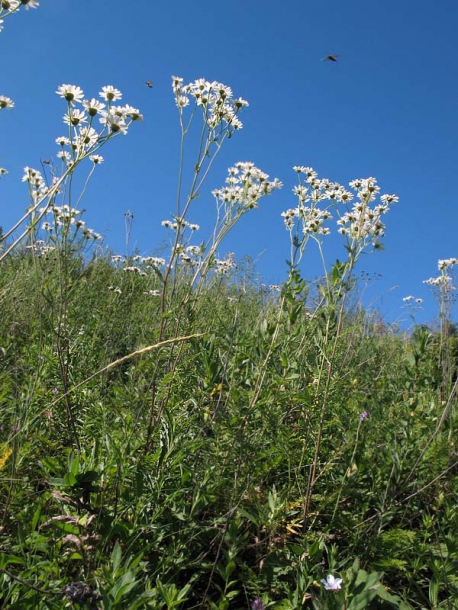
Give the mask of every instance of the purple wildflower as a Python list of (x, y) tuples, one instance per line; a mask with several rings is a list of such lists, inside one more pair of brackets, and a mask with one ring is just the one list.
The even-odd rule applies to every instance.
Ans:
[(360, 415), (360, 420), (361, 422), (367, 419), (368, 417), (368, 413), (365, 409)]
[(252, 606), (252, 610), (265, 610), (266, 606), (265, 605), (260, 598), (257, 598), (253, 601)]

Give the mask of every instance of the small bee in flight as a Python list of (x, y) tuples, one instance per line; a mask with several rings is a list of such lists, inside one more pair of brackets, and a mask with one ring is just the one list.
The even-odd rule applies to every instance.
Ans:
[(146, 81), (145, 83), (148, 88), (152, 88), (154, 83), (154, 81)]
[(328, 54), (330, 55), (326, 55), (323, 59), (322, 57), (322, 61), (326, 61), (337, 62), (337, 59), (338, 55), (334, 54)]

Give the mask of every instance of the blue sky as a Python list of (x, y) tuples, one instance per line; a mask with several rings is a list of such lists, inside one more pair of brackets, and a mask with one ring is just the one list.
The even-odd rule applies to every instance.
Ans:
[[(293, 165), (313, 166), (321, 177), (346, 184), (354, 178), (376, 177), (383, 192), (395, 193), (401, 198), (386, 217), (385, 251), (361, 258), (358, 271), (369, 273), (364, 302), (382, 311), (388, 320), (409, 319), (401, 298), (410, 294), (426, 299), (416, 318), (418, 322), (434, 320), (438, 309), (423, 280), (437, 275), (437, 259), (458, 256), (458, 205), (453, 190), (457, 167), (457, 126), (458, 5), (455, 0), (403, 2), (396, 0), (287, 0), (281, 4), (267, 0), (234, 0), (230, 3), (137, 0), (134, 4), (119, 0), (78, 3), (73, 0), (42, 0), (37, 10), (22, 11), (6, 20), (0, 38), (2, 62), (1, 94), (11, 97), (17, 105), (1, 115), (0, 164), (11, 172), (0, 183), (0, 223), (6, 230), (27, 206), (26, 187), (20, 182), (24, 165), (39, 167), (39, 160), (56, 156), (54, 139), (63, 133), (64, 102), (54, 93), (61, 83), (81, 85), (87, 97), (96, 97), (102, 85), (112, 84), (123, 91), (123, 101), (141, 109), (145, 119), (102, 151), (106, 160), (94, 177), (83, 202), (88, 226), (105, 235), (105, 243), (118, 253), (125, 253), (124, 213), (130, 209), (135, 215), (131, 243), (143, 255), (154, 253), (167, 239), (160, 223), (174, 212), (180, 132), (170, 84), (172, 73), (190, 81), (200, 77), (223, 82), (251, 104), (242, 114), (244, 128), (227, 142), (190, 219), (202, 225), (200, 240), (211, 225), (214, 206), (210, 191), (223, 185), (227, 168), (237, 161), (252, 161), (271, 176), (280, 178), (285, 188), (262, 201), (259, 209), (245, 217), (219, 251), (251, 256), (267, 284), (284, 281), (290, 243), (280, 213), (295, 205)], [(335, 235), (325, 246), (329, 261), (345, 256), (341, 240)], [(302, 274), (311, 279), (321, 273), (314, 253), (302, 263)], [(339, 54), (337, 63), (320, 61), (328, 53)], [(146, 79), (155, 81), (152, 90), (145, 86)]]

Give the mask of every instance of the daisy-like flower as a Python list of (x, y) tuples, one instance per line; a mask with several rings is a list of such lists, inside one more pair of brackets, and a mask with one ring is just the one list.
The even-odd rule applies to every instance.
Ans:
[(127, 132), (127, 125), (124, 120), (123, 116), (118, 116), (120, 115), (110, 112), (106, 112), (100, 119), (101, 123), (109, 127), (111, 133), (115, 133), (120, 132), (125, 135)]
[(120, 90), (117, 89), (110, 85), (111, 86), (106, 86), (102, 87), (102, 89), (99, 93), (100, 97), (110, 102), (119, 100), (122, 98), (122, 94)]
[(100, 164), (104, 162), (104, 158), (100, 155), (98, 155), (94, 154), (95, 155), (91, 155), (89, 158), (94, 164), (95, 165)]
[(244, 100), (244, 99), (240, 97), (233, 101), (234, 105), (236, 108), (238, 110), (243, 107), (248, 107), (249, 105), (248, 101)]
[(0, 168), (0, 177), (4, 176), (4, 175), (8, 174), (8, 172), (5, 168), (1, 167)]
[(89, 148), (96, 144), (98, 140), (98, 134), (94, 128), (86, 126), (79, 129), (79, 134), (77, 140), (77, 146), (81, 148)]
[(83, 100), (84, 94), (83, 90), (80, 87), (68, 84), (62, 84), (56, 92), (59, 96), (63, 98), (68, 102), (72, 104), (76, 102), (80, 102)]
[(69, 113), (63, 116), (63, 121), (68, 125), (76, 126), (81, 123), (86, 123), (87, 119), (86, 114), (82, 111), (77, 109), (75, 110), (71, 109)]
[(39, 6), (39, 2), (36, 0), (20, 0), (25, 9), (27, 10), (30, 8), (36, 8)]
[(143, 116), (138, 109), (133, 107), (129, 105), (126, 105), (122, 107), (123, 114), (133, 121), (139, 121), (139, 122), (143, 120)]
[(105, 108), (105, 104), (99, 101), (94, 98), (90, 99), (92, 100), (85, 100), (83, 101), (83, 105), (87, 112), (90, 117), (96, 116), (98, 112), (99, 113)]
[(55, 142), (59, 145), (63, 147), (66, 146), (70, 146), (71, 143), (69, 138), (65, 136), (61, 136), (57, 138), (56, 138)]
[(387, 204), (396, 203), (399, 201), (399, 197), (395, 195), (391, 194), (383, 194), (385, 195), (381, 195), (380, 199), (382, 202)]
[(5, 10), (6, 11), (15, 11), (20, 5), (20, 1), (18, 0), (2, 0), (0, 4), (1, 4), (1, 9)]
[(0, 96), (0, 109), (4, 109), (5, 108), (10, 109), (14, 107), (14, 102), (8, 97), (1, 95)]
[(4, 20), (0, 19), (0, 32), (4, 29), (4, 25), (3, 27)]
[(324, 585), (325, 589), (325, 590), (332, 591), (337, 591), (341, 589), (342, 578), (336, 578), (331, 574), (330, 574), (325, 578), (327, 579), (322, 579), (320, 582)]
[(71, 160), (71, 156), (69, 152), (67, 151), (58, 151), (57, 153), (57, 157), (62, 159), (64, 162), (68, 162)]
[(438, 268), (439, 270), (443, 270), (447, 268), (455, 265), (458, 264), (458, 259), (456, 258), (450, 258), (448, 259), (439, 259), (438, 264)]
[(172, 76), (172, 87), (175, 94), (177, 94), (181, 92), (183, 85), (183, 78), (181, 77)]
[(182, 108), (183, 108), (189, 105), (189, 98), (185, 95), (177, 95), (176, 98), (176, 103), (177, 107)]

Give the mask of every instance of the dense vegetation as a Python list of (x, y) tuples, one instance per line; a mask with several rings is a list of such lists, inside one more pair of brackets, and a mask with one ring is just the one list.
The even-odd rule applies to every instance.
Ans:
[[(158, 271), (140, 259), (113, 263), (108, 253), (84, 259), (77, 239), (68, 247), (54, 250), (39, 243), (11, 254), (2, 262), (0, 347), (1, 427), (1, 597), (4, 608), (98, 607), (103, 608), (246, 608), (250, 607), (295, 608), (457, 608), (457, 541), (455, 415), (451, 379), (442, 379), (440, 337), (421, 326), (408, 336), (391, 329), (356, 305), (342, 309), (342, 300), (319, 299), (326, 291), (326, 278), (313, 294), (295, 271), (280, 292), (246, 281), (250, 266), (229, 273), (209, 275), (199, 290), (190, 289), (187, 272), (176, 273), (168, 309), (162, 315)], [(326, 591), (319, 582), (330, 573), (343, 577), (342, 591)]]
[[(353, 180), (348, 188), (318, 177), (311, 167), (295, 166), (297, 206), (282, 213), (291, 241), (289, 262), (283, 285), (266, 287), (258, 281), (249, 260), (218, 257), (225, 237), (260, 200), (282, 185), (248, 162), (235, 164), (215, 198), (214, 229), (195, 244), (197, 225), (188, 220), (222, 144), (242, 126), (239, 116), (248, 103), (223, 84), (199, 79), (187, 85), (177, 76), (171, 81), (181, 128), (181, 163), (175, 215), (162, 222), (171, 240), (160, 256), (113, 255), (100, 245), (102, 237), (84, 225), (80, 204), (94, 170), (104, 160), (97, 152), (143, 117), (138, 109), (117, 104), (122, 92), (109, 85), (99, 92), (100, 100), (86, 99), (80, 86), (62, 85), (56, 90), (66, 107), (64, 136), (57, 137), (57, 157), (23, 172), (30, 200), (22, 217), (0, 237), (0, 606), (17, 610), (58, 608), (251, 610), (308, 608), (334, 610), (458, 608), (458, 538), (456, 415), (456, 331), (451, 319), (455, 258), (439, 261), (439, 277), (428, 280), (440, 303), (438, 329), (419, 326), (407, 333), (392, 327), (359, 303), (356, 277), (359, 255), (379, 249), (385, 228), (382, 218), (399, 198), (381, 193), (374, 178)], [(321, 278), (305, 281), (300, 266), (310, 244), (317, 247), (324, 267)], [(327, 265), (323, 247), (334, 218), (333, 235), (341, 240), (346, 259)], [(2, 0), (0, 18), (39, 4), (37, 0)], [(184, 142), (190, 133), (196, 152), (188, 187), (183, 166)], [(1, 94), (0, 110), (14, 108), (14, 101)], [(126, 251), (133, 217), (126, 214)], [(85, 163), (90, 165), (86, 180), (78, 178)]]

